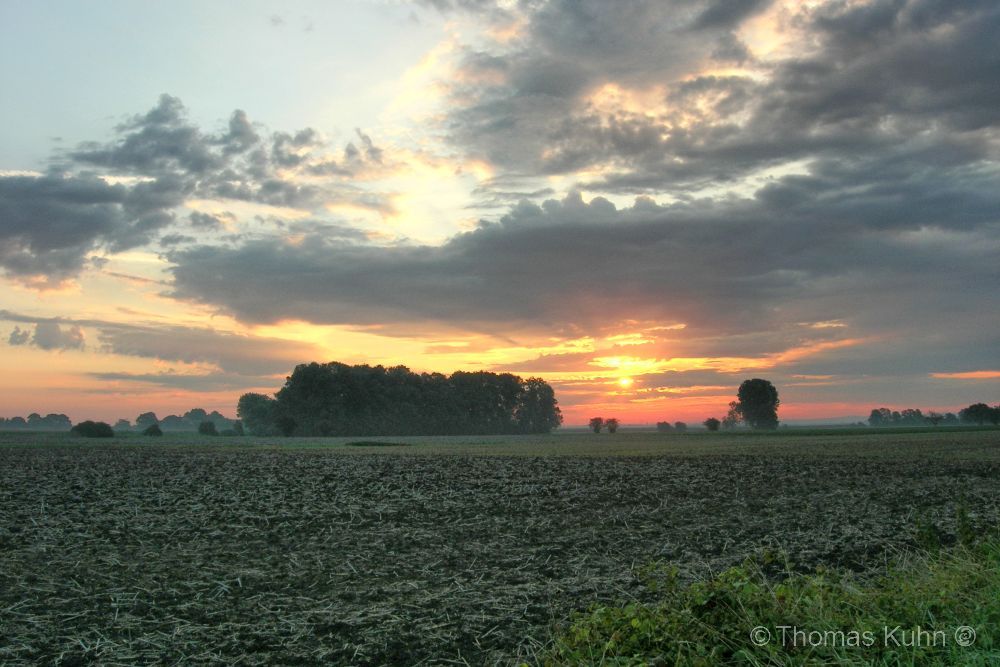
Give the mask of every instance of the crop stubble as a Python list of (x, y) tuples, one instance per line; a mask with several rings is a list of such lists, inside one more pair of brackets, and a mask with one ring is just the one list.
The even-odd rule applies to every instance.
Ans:
[(998, 462), (756, 456), (650, 457), (401, 456), (381, 453), (225, 448), (118, 447), (113, 446), (0, 447), (0, 662), (83, 664), (97, 659), (104, 664), (211, 662), (310, 664), (506, 663), (532, 655), (557, 619), (594, 601), (648, 596), (630, 569), (658, 559), (676, 563), (690, 573), (727, 566), (765, 547), (784, 549), (801, 568), (829, 563), (861, 570), (881, 560), (889, 549), (910, 545), (917, 521), (931, 522), (950, 534), (960, 497), (980, 524), (995, 524), (1000, 515)]

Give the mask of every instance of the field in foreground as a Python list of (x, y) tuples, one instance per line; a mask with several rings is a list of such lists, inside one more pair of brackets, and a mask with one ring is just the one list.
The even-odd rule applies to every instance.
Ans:
[(653, 561), (677, 564), (683, 578), (720, 570), (763, 550), (787, 552), (800, 571), (824, 564), (864, 571), (882, 563), (889, 553), (928, 538), (952, 541), (961, 505), (977, 529), (1000, 524), (1000, 430), (911, 433), (727, 435), (585, 434), (530, 438), (403, 439), (406, 446), (348, 446), (346, 441), (259, 441), (166, 436), (155, 444), (139, 436), (100, 444), (51, 435), (0, 434), (0, 662), (120, 663), (235, 661), (251, 664), (329, 664), (506, 663), (529, 658), (545, 646), (554, 623), (594, 603), (655, 597), (633, 570)]

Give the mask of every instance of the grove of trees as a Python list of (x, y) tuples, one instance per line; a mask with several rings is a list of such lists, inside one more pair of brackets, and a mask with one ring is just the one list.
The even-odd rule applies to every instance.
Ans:
[(26, 418), (18, 416), (7, 419), (5, 418), (0, 418), (0, 429), (5, 430), (66, 431), (71, 430), (72, 425), (71, 421), (67, 415), (51, 413), (43, 417), (37, 413), (32, 413)]
[(976, 403), (960, 410), (957, 415), (951, 412), (942, 415), (932, 411), (925, 414), (919, 409), (892, 410), (884, 407), (872, 409), (868, 419), (868, 424), (873, 427), (942, 425), (955, 426), (963, 423), (968, 424), (984, 425), (988, 423), (995, 425), (1000, 424), (1000, 405), (991, 407), (985, 403)]
[(338, 436), (385, 435), (447, 435), (547, 433), (561, 424), (562, 417), (552, 388), (541, 379), (486, 372), (456, 372), (449, 376), (438, 373), (414, 373), (404, 366), (390, 367), (316, 362), (297, 366), (273, 398), (259, 393), (247, 393), (240, 397), (237, 413), (245, 428), (254, 435)]

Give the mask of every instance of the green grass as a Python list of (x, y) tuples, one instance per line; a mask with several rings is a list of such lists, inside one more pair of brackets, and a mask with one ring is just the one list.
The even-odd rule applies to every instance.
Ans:
[[(821, 568), (812, 574), (794, 574), (785, 570), (776, 577), (774, 556), (766, 554), (704, 581), (683, 585), (671, 567), (651, 567), (644, 573), (648, 585), (658, 590), (659, 603), (596, 607), (576, 617), (556, 638), (538, 662), (545, 665), (856, 665), (1000, 665), (1000, 539), (993, 537), (974, 546), (961, 545), (947, 551), (936, 550), (902, 556), (882, 573), (865, 577)], [(960, 644), (962, 627), (972, 627), (977, 634), (971, 646)], [(761, 646), (750, 640), (754, 630)]]

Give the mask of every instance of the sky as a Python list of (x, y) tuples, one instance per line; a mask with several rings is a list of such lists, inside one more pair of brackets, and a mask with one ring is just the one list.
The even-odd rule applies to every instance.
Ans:
[(489, 370), (543, 378), (553, 384), (568, 426), (602, 415), (633, 424), (723, 417), (742, 380), (763, 376), (778, 387), (782, 420), (863, 419), (874, 406), (944, 411), (1000, 399), (1000, 10), (995, 0), (625, 0), (234, 1), (149, 3), (0, 1), (0, 416), (61, 412), (74, 419), (134, 419), (140, 412), (179, 413), (197, 406), (231, 415), (242, 392), (276, 392), (296, 364), (311, 361), (404, 365), (415, 371)]

